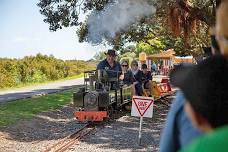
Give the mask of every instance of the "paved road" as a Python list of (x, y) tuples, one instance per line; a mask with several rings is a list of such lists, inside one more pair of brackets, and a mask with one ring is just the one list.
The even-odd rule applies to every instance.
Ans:
[(83, 78), (78, 78), (76, 79), (68, 80), (59, 82), (55, 82), (43, 85), (33, 86), (24, 88), (20, 88), (11, 90), (4, 91), (0, 91), (0, 103), (4, 103), (4, 102), (16, 100), (20, 99), (27, 98), (35, 96), (44, 95), (49, 93), (53, 93), (58, 91), (71, 88), (77, 85), (79, 85), (83, 84)]
[[(83, 84), (83, 78), (78, 78), (76, 79), (68, 80), (59, 82), (55, 82), (43, 85), (33, 86), (24, 88), (20, 88), (11, 90), (4, 91), (0, 91), (0, 103), (4, 103), (4, 102), (16, 100), (20, 99), (27, 98), (35, 96), (44, 95), (49, 93), (53, 93), (64, 89), (68, 89), (74, 87), (74, 86)], [(166, 76), (156, 75), (157, 76), (153, 76), (153, 80), (160, 82), (163, 77), (167, 77)]]

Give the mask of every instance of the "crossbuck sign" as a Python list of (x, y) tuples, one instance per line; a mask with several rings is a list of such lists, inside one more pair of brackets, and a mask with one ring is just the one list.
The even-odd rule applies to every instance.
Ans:
[(153, 112), (153, 107), (154, 99), (151, 97), (135, 96), (133, 96), (132, 101), (132, 103), (131, 116), (144, 117), (152, 118)]

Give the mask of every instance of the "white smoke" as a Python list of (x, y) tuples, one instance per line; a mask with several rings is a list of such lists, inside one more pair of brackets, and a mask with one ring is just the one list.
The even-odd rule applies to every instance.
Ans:
[(115, 37), (116, 33), (122, 31), (126, 31), (133, 24), (137, 21), (144, 17), (146, 17), (152, 15), (156, 10), (154, 7), (143, 0), (116, 0), (115, 3), (111, 3), (105, 7), (102, 11), (96, 11), (92, 12), (90, 16), (88, 18), (88, 41), (89, 41), (95, 44), (98, 44), (102, 42), (104, 38), (111, 38)]

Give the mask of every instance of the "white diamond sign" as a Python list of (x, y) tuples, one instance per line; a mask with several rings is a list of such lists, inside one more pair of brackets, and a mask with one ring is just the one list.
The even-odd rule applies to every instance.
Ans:
[(153, 112), (153, 107), (154, 99), (151, 97), (135, 96), (133, 96), (132, 101), (132, 103), (131, 116), (146, 117), (152, 118)]

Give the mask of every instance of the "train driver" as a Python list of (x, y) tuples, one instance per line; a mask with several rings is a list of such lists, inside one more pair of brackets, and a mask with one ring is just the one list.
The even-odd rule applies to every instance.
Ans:
[(105, 70), (110, 78), (115, 78), (115, 77), (117, 78), (119, 73), (121, 72), (121, 67), (119, 62), (117, 61), (116, 60), (116, 51), (111, 49), (109, 49), (106, 54), (106, 59), (102, 60), (97, 66), (97, 70)]

